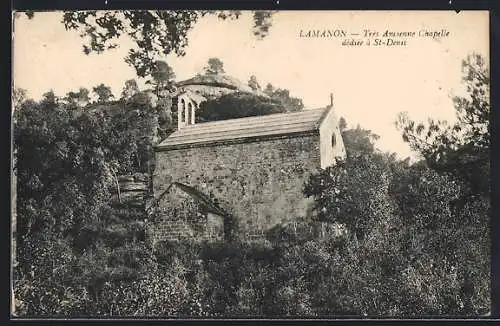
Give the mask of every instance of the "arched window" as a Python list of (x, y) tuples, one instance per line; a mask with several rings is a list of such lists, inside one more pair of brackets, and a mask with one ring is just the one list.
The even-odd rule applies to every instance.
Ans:
[(187, 108), (187, 124), (191, 124), (192, 123), (191, 119), (192, 121), (192, 106), (191, 102), (189, 102)]
[(332, 135), (331, 141), (332, 145), (332, 147), (334, 147), (336, 146), (336, 136), (334, 132)]
[(180, 106), (178, 110), (178, 114), (180, 119), (183, 123), (186, 122), (185, 117), (185, 103), (184, 99), (181, 99), (180, 104)]

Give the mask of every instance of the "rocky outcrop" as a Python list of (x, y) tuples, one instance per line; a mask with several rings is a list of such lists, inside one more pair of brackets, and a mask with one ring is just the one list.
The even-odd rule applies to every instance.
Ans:
[(207, 98), (211, 98), (220, 96), (235, 92), (243, 92), (254, 93), (261, 96), (268, 96), (260, 90), (255, 91), (246, 84), (231, 76), (224, 74), (214, 74), (212, 75), (198, 75), (192, 78), (177, 83), (178, 91), (190, 91), (201, 95)]

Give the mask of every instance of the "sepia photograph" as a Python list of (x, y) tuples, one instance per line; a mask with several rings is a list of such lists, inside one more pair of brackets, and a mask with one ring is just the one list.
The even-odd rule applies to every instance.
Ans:
[(81, 11), (12, 11), (11, 318), (28, 319), (81, 318), (234, 319), (382, 319), (491, 318), (490, 38), (489, 11), (349, 11), (221, 10), (89, 10)]

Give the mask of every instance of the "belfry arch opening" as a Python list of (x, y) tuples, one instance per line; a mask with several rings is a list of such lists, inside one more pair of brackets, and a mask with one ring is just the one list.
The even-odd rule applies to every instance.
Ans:
[(187, 119), (186, 124), (192, 124), (193, 114), (193, 106), (191, 102), (189, 102), (187, 106)]
[(178, 112), (180, 121), (183, 123), (185, 123), (185, 103), (184, 99), (181, 99), (180, 102), (179, 108)]

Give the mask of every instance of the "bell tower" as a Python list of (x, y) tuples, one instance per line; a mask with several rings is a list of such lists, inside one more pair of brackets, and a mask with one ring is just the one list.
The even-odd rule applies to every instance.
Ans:
[(178, 110), (178, 129), (184, 128), (189, 125), (195, 124), (195, 115), (197, 104), (190, 99), (186, 94), (178, 96), (177, 106)]

